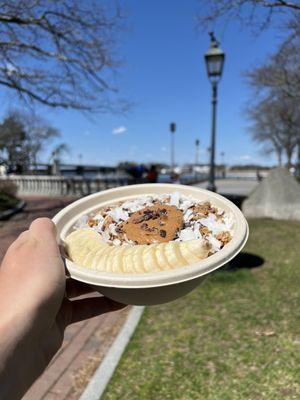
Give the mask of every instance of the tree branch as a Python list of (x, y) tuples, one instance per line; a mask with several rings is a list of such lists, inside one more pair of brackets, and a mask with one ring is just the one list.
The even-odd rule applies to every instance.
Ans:
[(113, 109), (113, 104), (107, 93), (116, 93), (115, 89), (110, 83), (110, 76), (119, 64), (115, 56), (115, 37), (122, 27), (123, 19), (118, 6), (115, 10), (104, 8), (101, 1), (82, 3), (75, 0), (62, 0), (58, 2), (50, 0), (17, 0), (13, 2), (0, 2), (0, 69), (4, 75), (0, 83), (10, 89), (14, 89), (23, 97), (53, 107), (73, 108), (86, 110)]

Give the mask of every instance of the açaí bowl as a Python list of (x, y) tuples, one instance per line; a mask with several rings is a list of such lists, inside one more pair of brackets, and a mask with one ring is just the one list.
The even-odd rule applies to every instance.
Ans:
[(235, 222), (233, 238), (222, 250), (195, 264), (175, 269), (158, 272), (139, 274), (122, 274), (103, 272), (82, 267), (66, 258), (66, 266), (72, 278), (91, 285), (100, 293), (112, 299), (125, 304), (144, 305), (150, 305), (159, 304), (171, 301), (183, 296), (200, 284), (209, 273), (219, 268), (238, 254), (246, 243), (248, 236), (248, 224), (241, 211), (230, 201), (219, 194), (195, 187), (182, 185), (166, 184), (140, 184), (115, 188), (99, 192), (80, 199), (67, 206), (54, 216), (53, 220), (57, 227), (58, 241), (62, 244), (65, 237), (72, 231), (72, 227), (81, 215), (87, 214), (101, 207), (120, 201), (126, 201), (142, 195), (179, 192), (184, 195), (189, 195), (200, 201), (209, 201), (214, 205), (233, 214)]

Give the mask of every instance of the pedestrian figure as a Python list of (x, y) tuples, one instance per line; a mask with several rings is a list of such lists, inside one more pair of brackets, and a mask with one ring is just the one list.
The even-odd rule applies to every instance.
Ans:
[(180, 184), (180, 178), (179, 174), (175, 173), (177, 172), (172, 172), (171, 175), (171, 182), (174, 184)]
[(157, 183), (158, 175), (157, 169), (155, 165), (151, 165), (150, 169), (149, 170), (147, 175), (147, 179), (149, 183)]
[(260, 182), (262, 179), (262, 177), (259, 170), (257, 170), (256, 173), (256, 177), (258, 182)]

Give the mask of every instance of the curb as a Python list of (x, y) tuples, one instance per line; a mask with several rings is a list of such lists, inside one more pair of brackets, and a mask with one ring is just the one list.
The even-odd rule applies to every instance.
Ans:
[(136, 328), (144, 310), (145, 306), (134, 306), (129, 313), (126, 321), (118, 335), (108, 351), (106, 355), (94, 374), (81, 396), (79, 400), (99, 400), (103, 394), (115, 370), (126, 347), (130, 339)]
[(9, 218), (15, 214), (23, 210), (23, 209), (26, 205), (26, 201), (24, 200), (20, 200), (17, 205), (13, 208), (2, 212), (0, 212), (0, 220), (5, 220)]

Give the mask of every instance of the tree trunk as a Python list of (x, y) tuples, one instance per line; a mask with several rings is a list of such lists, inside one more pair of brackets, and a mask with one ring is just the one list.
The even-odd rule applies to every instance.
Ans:
[(299, 182), (300, 182), (300, 138), (299, 138), (297, 146), (297, 151), (296, 168), (296, 177)]
[(287, 163), (287, 167), (289, 170), (292, 166), (292, 162), (291, 161), (292, 159), (293, 149), (289, 148), (290, 149), (286, 149)]
[(280, 150), (277, 151), (278, 162), (278, 166), (280, 166), (281, 168), (282, 164), (282, 151)]

